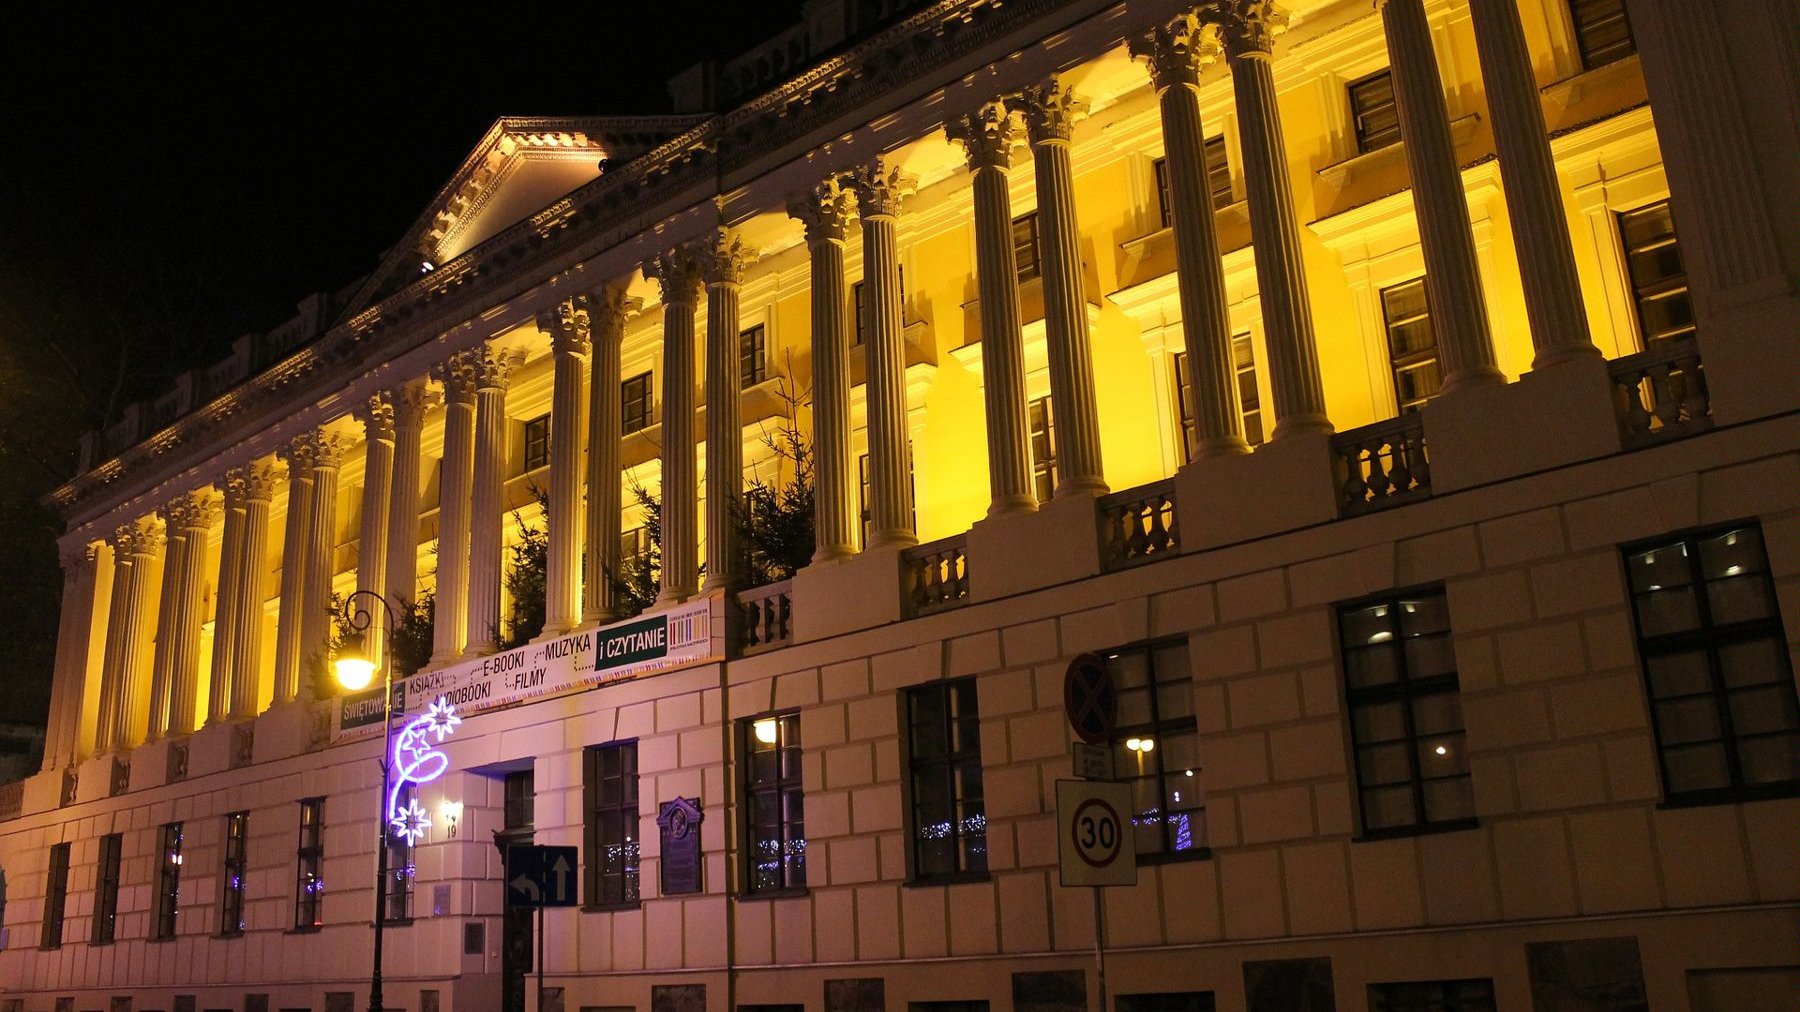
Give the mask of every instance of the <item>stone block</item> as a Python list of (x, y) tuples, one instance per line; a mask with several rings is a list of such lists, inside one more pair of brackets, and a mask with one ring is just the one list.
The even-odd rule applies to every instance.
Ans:
[(848, 735), (851, 740), (864, 740), (881, 737), (890, 737), (898, 733), (899, 703), (895, 698), (886, 696), (874, 696), (867, 698), (849, 701), (846, 705)]
[(1654, 909), (1661, 906), (1656, 863), (1651, 847), (1645, 810), (1639, 806), (1571, 814), (1568, 820), (1581, 910), (1588, 914)]
[(873, 693), (883, 693), (941, 679), (944, 673), (943, 645), (938, 641), (927, 641), (910, 647), (876, 655), (871, 660), (871, 684)]
[(1304, 838), (1314, 835), (1310, 790), (1303, 785), (1283, 788), (1243, 792), (1237, 795), (1243, 844), (1253, 844)]
[(1557, 817), (1496, 820), (1492, 829), (1499, 874), (1502, 915), (1508, 919), (1567, 916), (1577, 913), (1573, 872), (1568, 859), (1569, 844), (1562, 818)]
[(1471, 783), (1476, 814), (1480, 818), (1516, 813), (1519, 809), (1518, 789), (1511, 756), (1505, 753), (1488, 753), (1471, 756)]
[(1476, 830), (1423, 835), (1418, 839), (1427, 922), (1434, 925), (1489, 922), (1498, 919), (1499, 912), (1494, 869), (1486, 831)]
[(1586, 654), (1579, 623), (1573, 620), (1553, 623), (1540, 623), (1529, 628), (1500, 633), (1496, 638), (1502, 675), (1507, 684), (1517, 685), (1569, 676), (1586, 671)]
[(1225, 936), (1234, 939), (1274, 938), (1285, 932), (1283, 895), (1278, 853), (1271, 849), (1227, 853), (1217, 858), (1223, 899)]
[(900, 889), (894, 885), (874, 885), (856, 888), (857, 934), (858, 957), (863, 960), (884, 960), (898, 958), (902, 951), (902, 937), (900, 923)]
[(1601, 744), (1612, 799), (1616, 801), (1651, 800), (1660, 797), (1660, 784), (1653, 747), (1647, 734), (1608, 739)]
[(1198, 681), (1244, 674), (1258, 669), (1254, 628), (1246, 624), (1196, 633), (1190, 639), (1190, 655), (1194, 678)]
[(1635, 633), (1629, 612), (1625, 608), (1583, 618), (1581, 625), (1587, 646), (1589, 667), (1596, 671), (1623, 669), (1640, 670)]
[(1302, 608), (1355, 599), (1377, 592), (1368, 586), (1363, 569), (1354, 553), (1344, 553), (1292, 564), (1288, 568), (1288, 581), (1292, 607)]
[(1262, 664), (1270, 668), (1333, 660), (1336, 633), (1332, 611), (1322, 608), (1314, 608), (1283, 617), (1265, 620), (1257, 624), (1258, 647)]
[(1405, 587), (1444, 580), (1478, 571), (1481, 567), (1479, 544), (1474, 529), (1466, 525), (1402, 540), (1395, 546), (1396, 566), (1396, 586)]
[(1134, 635), (1121, 626), (1119, 609), (1114, 605), (1106, 605), (1065, 615), (1059, 619), (1060, 641), (1065, 652), (1070, 655), (1091, 652), (1102, 652), (1142, 638), (1142, 635)]
[(1000, 928), (1000, 949), (1007, 952), (1039, 952), (1047, 950), (1050, 944), (1049, 907), (1046, 896), (1047, 878), (1043, 872), (1023, 872), (995, 876), (998, 891)]
[(816, 958), (824, 963), (844, 963), (855, 959), (855, 929), (854, 892), (848, 889), (815, 890), (813, 897), (813, 916), (815, 932)]
[(1312, 787), (1315, 815), (1320, 836), (1349, 836), (1354, 830), (1353, 806), (1348, 780), (1341, 779), (1317, 784)]
[(824, 751), (826, 788), (833, 789), (862, 786), (873, 782), (873, 770), (872, 751), (868, 743), (856, 743), (845, 746), (832, 748)]
[[(967, 544), (969, 595), (972, 602), (989, 601), (1092, 577), (1101, 571), (1101, 552), (1096, 495), (1091, 493), (1061, 494), (1034, 510), (1008, 513), (978, 519), (969, 529)], [(1056, 551), (1045, 552), (1046, 545), (1056, 545)]]
[(948, 904), (957, 914), (949, 919), (950, 936), (950, 952), (959, 956), (992, 954), (999, 951), (998, 913), (995, 902), (995, 887), (991, 881), (954, 884), (945, 889)]
[(1611, 381), (1606, 361), (1596, 354), (1526, 372), (1515, 383), (1478, 385), (1447, 391), (1432, 398), (1421, 410), (1430, 450), (1433, 491), (1441, 494), (1619, 453), (1621, 446)]
[(1659, 505), (1653, 490), (1646, 485), (1568, 502), (1563, 508), (1570, 550), (1579, 551), (1592, 548), (1615, 547), (1622, 543), (1658, 535), (1669, 530), (1659, 517)]
[(1560, 555), (1567, 549), (1561, 510), (1551, 507), (1498, 518), (1480, 523), (1477, 528), (1484, 562), (1489, 568), (1500, 569), (1516, 564)]
[(1055, 868), (1058, 864), (1058, 852), (1057, 825), (1053, 814), (1020, 820), (1015, 824), (1020, 868)]
[(851, 794), (852, 831), (858, 834), (899, 829), (901, 825), (902, 809), (900, 788), (898, 784), (890, 784), (854, 789)]
[[(982, 676), (978, 682), (978, 708), (983, 717), (994, 717), (1030, 711), (1035, 708), (1032, 672), (1028, 669), (1015, 669)], [(1055, 702), (1060, 703), (1060, 697)]]
[(1518, 752), (1515, 757), (1520, 804), (1525, 811), (1559, 810), (1600, 803), (1607, 799), (1598, 744), (1591, 742), (1580, 743)]
[(1007, 721), (1003, 719), (983, 718), (979, 726), (980, 748), (984, 766), (991, 769), (1011, 762), (1010, 748), (1007, 738)]
[(788, 964), (811, 962), (815, 958), (814, 943), (815, 936), (811, 903), (804, 897), (771, 901), (775, 919), (775, 957), (778, 962)]
[(945, 673), (950, 677), (994, 671), (1001, 667), (1001, 645), (1000, 634), (996, 629), (952, 639), (947, 646), (949, 654)]
[(1216, 861), (1183, 861), (1160, 866), (1165, 912), (1165, 930), (1169, 944), (1193, 943), (1217, 940), (1222, 937), (1222, 919), (1219, 906), (1218, 869)]
[(1220, 622), (1229, 623), (1270, 615), (1288, 610), (1286, 575), (1282, 569), (1270, 569), (1220, 581), (1216, 587)]
[(1178, 589), (1154, 595), (1150, 598), (1150, 631), (1152, 636), (1158, 637), (1184, 633), (1210, 626), (1216, 622), (1216, 603), (1212, 584), (1203, 584)]
[(1274, 730), (1269, 733), (1269, 746), (1274, 778), (1277, 782), (1312, 779), (1331, 776), (1343, 777), (1347, 772), (1346, 750), (1339, 721), (1313, 721), (1306, 724)]
[(1013, 761), (1050, 758), (1069, 754), (1071, 735), (1066, 717), (1061, 711), (1045, 710), (1023, 716), (1015, 717), (1008, 721), (1008, 738)]
[(948, 916), (946, 908), (946, 891), (941, 889), (905, 889), (901, 896), (901, 921), (903, 928), (903, 952), (908, 959), (942, 957), (949, 954), (948, 937)]
[(1453, 628), (1458, 637), (1528, 622), (1534, 617), (1528, 580), (1524, 571), (1512, 570), (1481, 575), (1449, 582), (1446, 587), (1446, 593), (1453, 620)]
[(1030, 665), (1054, 659), (1062, 655), (1059, 646), (1057, 623), (1054, 618), (1002, 628), (1002, 650), (1004, 663), (1011, 666)]
[(822, 698), (827, 701), (841, 700), (867, 694), (870, 690), (869, 660), (862, 658), (828, 665), (821, 670)]
[(658, 732), (686, 730), (700, 724), (700, 697), (698, 693), (685, 693), (680, 695), (661, 698), (654, 701), (655, 725)]
[(1329, 842), (1287, 846), (1281, 851), (1291, 932), (1302, 935), (1333, 934), (1352, 930), (1348, 869), (1343, 842)]
[(1254, 453), (1197, 460), (1180, 467), (1174, 479), (1178, 523), (1185, 552), (1236, 543), (1333, 520), (1337, 515), (1334, 459), (1328, 434), (1290, 434), (1259, 446)]
[(1648, 726), (1641, 679), (1634, 670), (1551, 686), (1549, 690), (1552, 711), (1558, 737), (1568, 737), (1643, 729)]
[(801, 712), (801, 741), (805, 747), (814, 748), (841, 744), (848, 740), (848, 734), (846, 718), (847, 704), (834, 703), (811, 707)]
[(1195, 683), (1192, 687), (1197, 729), (1203, 736), (1228, 730), (1230, 726), (1226, 701), (1226, 685), (1221, 682)]
[(1537, 615), (1542, 618), (1551, 618), (1573, 613), (1590, 611), (1625, 604), (1625, 578), (1621, 560), (1616, 552), (1600, 551), (1537, 564), (1531, 567), (1531, 580)]
[(1214, 794), (1207, 800), (1206, 817), (1206, 845), (1216, 850), (1239, 846), (1240, 838), (1236, 799), (1237, 794)]
[(1791, 511), (1795, 505), (1794, 490), (1800, 487), (1800, 454), (1788, 453), (1701, 473), (1699, 523), (1707, 524), (1722, 523), (1750, 516), (1777, 515)]
[[(1754, 897), (1741, 829), (1736, 819), (1722, 817), (1719, 809), (1701, 808), (1677, 808), (1652, 811), (1651, 820), (1668, 905), (1674, 907), (1722, 905), (1748, 902)], [(1789, 827), (1790, 861), (1793, 827)]]
[(1717, 425), (1728, 425), (1791, 411), (1800, 400), (1800, 379), (1791, 368), (1771, 368), (1771, 364), (1800, 361), (1800, 324), (1790, 282), (1784, 285), (1777, 271), (1755, 296), (1718, 298), (1702, 304), (1706, 324), (1697, 339), (1710, 397), (1710, 411)]
[(1794, 827), (1800, 824), (1800, 800), (1780, 799), (1747, 804), (1742, 809), (1748, 848), (1758, 898), (1764, 903), (1791, 902), (1800, 898), (1800, 861), (1794, 861)]
[(819, 674), (815, 669), (808, 669), (798, 672), (780, 675), (774, 679), (773, 704), (775, 709), (792, 709), (817, 703), (821, 699)]
[(1551, 738), (1549, 711), (1543, 691), (1537, 688), (1467, 693), (1462, 697), (1462, 709), (1469, 748), (1474, 751), (1502, 750), (1547, 741)]
[(1413, 927), (1424, 923), (1424, 910), (1419, 878), (1419, 863), (1416, 840), (1409, 838), (1386, 840), (1372, 840), (1353, 843), (1350, 848), (1351, 870), (1357, 929), (1363, 931), (1387, 928)]
[(1306, 668), (1300, 672), (1303, 706), (1306, 716), (1323, 716), (1337, 714), (1340, 709), (1340, 680), (1335, 666), (1323, 665)]
[(851, 830), (849, 810), (849, 795), (847, 791), (821, 791), (806, 793), (805, 800), (806, 827), (811, 838), (822, 839), (848, 835)]
[(903, 616), (902, 604), (903, 566), (899, 547), (875, 547), (847, 558), (815, 563), (799, 570), (792, 580), (793, 636), (796, 643), (803, 643), (899, 621)]
[(1044, 809), (1037, 766), (1032, 763), (996, 768), (989, 765), (983, 776), (984, 802), (989, 819), (1036, 814)]
[(1234, 679), (1226, 684), (1232, 725), (1236, 729), (1241, 729), (1296, 720), (1302, 715), (1298, 679), (1297, 675), (1291, 672), (1279, 672), (1274, 674)]
[(866, 835), (830, 840), (828, 847), (831, 876), (829, 882), (833, 885), (852, 884), (877, 881), (880, 877), (877, 840)]
[(1494, 639), (1490, 636), (1453, 636), (1453, 645), (1456, 657), (1459, 687), (1466, 693), (1497, 687), (1500, 683), (1500, 674)]
[(1244, 733), (1215, 736), (1200, 743), (1201, 757), (1207, 791), (1228, 790), (1265, 784), (1270, 780), (1266, 736), (1263, 732), (1253, 731)]

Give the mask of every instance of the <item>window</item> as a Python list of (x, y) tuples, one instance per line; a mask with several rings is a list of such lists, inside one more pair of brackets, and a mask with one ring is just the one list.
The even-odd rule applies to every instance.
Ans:
[[(852, 285), (852, 295), (855, 329), (853, 334), (852, 347), (863, 345), (869, 329), (868, 307), (865, 296), (865, 281), (859, 280)], [(904, 269), (900, 268), (898, 272), (900, 287), (900, 297), (903, 309), (902, 314), (902, 323), (904, 327), (904, 308), (906, 296)]]
[(1122, 649), (1106, 655), (1118, 696), (1118, 726), (1112, 743), (1115, 780), (1133, 785), (1132, 825), (1138, 855), (1206, 853), (1207, 840), (1188, 652), (1185, 640)]
[(45, 902), (40, 941), (40, 946), (44, 948), (59, 948), (62, 942), (67, 892), (71, 844), (66, 842), (53, 845), (50, 850)]
[[(1264, 441), (1254, 352), (1249, 332), (1233, 335), (1232, 342), (1233, 363), (1239, 396), (1239, 407), (1244, 437), (1249, 445), (1256, 446)], [(1180, 446), (1183, 462), (1191, 460), (1195, 452), (1198, 436), (1195, 408), (1190, 394), (1189, 358), (1186, 352), (1176, 352), (1173, 358), (1175, 395), (1181, 434)]]
[(636, 742), (628, 742), (587, 748), (584, 758), (584, 789), (586, 804), (587, 901), (590, 906), (632, 906), (640, 902), (639, 882), (640, 828)]
[(1655, 341), (1692, 334), (1695, 330), (1694, 313), (1684, 266), (1667, 200), (1621, 214), (1619, 225), (1641, 338), (1646, 346)]
[(1011, 224), (1011, 244), (1018, 281), (1022, 283), (1037, 279), (1041, 276), (1041, 253), (1038, 213), (1034, 211), (1014, 219)]
[(1534, 1009), (1576, 1008), (1605, 1012), (1649, 1012), (1637, 939), (1632, 937), (1575, 939), (1566, 941), (1531, 943), (1525, 945)]
[(764, 325), (758, 324), (742, 332), (739, 338), (739, 349), (742, 387), (748, 388), (766, 381), (768, 377), (766, 338), (766, 329)]
[(1577, 47), (1583, 68), (1590, 70), (1622, 59), (1634, 53), (1635, 48), (1622, 0), (1570, 0), (1569, 6)]
[(1763, 794), (1789, 794), (1800, 784), (1800, 711), (1759, 527), (1747, 523), (1631, 547), (1625, 551), (1641, 657), (1651, 706), (1666, 799), (1701, 802), (1731, 800)]
[(642, 561), (650, 552), (651, 544), (647, 528), (641, 525), (624, 530), (621, 534), (620, 549), (620, 568), (622, 573), (631, 573), (636, 572)]
[(1184, 992), (1180, 993), (1162, 993), (1118, 995), (1116, 1005), (1118, 1012), (1214, 1012), (1215, 1001), (1213, 992)]
[[(384, 886), (383, 917), (387, 923), (406, 922), (412, 919), (414, 886), (416, 874), (415, 849), (406, 836), (396, 833), (391, 826), (384, 827), (383, 837), (387, 853), (387, 878)], [(416, 784), (404, 783), (396, 797), (400, 810), (408, 810), (417, 799)]]
[(247, 865), (247, 812), (236, 812), (225, 816), (225, 823), (220, 932), (223, 936), (241, 934), (245, 929), (244, 906)]
[(804, 812), (799, 716), (792, 712), (744, 721), (740, 730), (744, 746), (743, 776), (748, 838), (746, 892), (754, 893), (804, 888), (806, 884)]
[(913, 872), (916, 879), (944, 878), (963, 874), (985, 874), (987, 867), (986, 823), (983, 796), (977, 687), (973, 677), (917, 687), (906, 692)]
[(1367, 153), (1398, 143), (1401, 137), (1390, 72), (1385, 70), (1349, 84), (1348, 93), (1358, 153)]
[(152, 937), (156, 939), (171, 939), (176, 937), (180, 874), (182, 861), (183, 823), (176, 822), (163, 825), (161, 830), (160, 865), (158, 871), (155, 901), (155, 917)]
[(506, 773), (503, 784), (504, 805), (503, 812), (504, 827), (509, 830), (533, 828), (535, 823), (535, 778), (533, 770), (529, 769)]
[(297, 858), (295, 893), (295, 926), (298, 930), (322, 927), (322, 894), (324, 886), (322, 875), (323, 846), (322, 827), (324, 798), (311, 798), (300, 801), (300, 821), (296, 854)]
[(122, 852), (122, 835), (115, 833), (101, 837), (100, 844), (91, 943), (96, 945), (112, 943), (115, 934)]
[(1057, 483), (1057, 476), (1053, 413), (1049, 397), (1030, 400), (1028, 407), (1028, 426), (1034, 488), (1039, 503), (1050, 501)]
[(523, 470), (528, 473), (549, 464), (550, 417), (546, 414), (525, 422), (524, 430), (524, 453)]
[[(862, 545), (866, 548), (871, 542), (873, 528), (870, 504), (871, 484), (868, 453), (864, 453), (858, 456), (858, 477), (859, 481), (858, 506)], [(915, 530), (917, 526), (916, 513), (916, 489), (911, 454), (911, 445), (909, 440), (907, 461), (908, 479), (908, 510)]]
[[(1224, 136), (1215, 136), (1205, 139), (1204, 154), (1206, 165), (1206, 182), (1211, 206), (1216, 212), (1234, 203), (1229, 163)], [(1172, 227), (1173, 213), (1169, 176), (1166, 158), (1159, 158), (1152, 163), (1158, 197), (1159, 222), (1162, 228)]]
[(621, 385), (622, 423), (622, 434), (628, 434), (642, 430), (650, 425), (652, 415), (651, 372), (645, 372), (624, 380)]
[(1493, 1012), (1496, 1008), (1492, 981), (1487, 979), (1474, 980), (1369, 984), (1370, 1012)]
[(1340, 606), (1338, 616), (1363, 831), (1368, 837), (1435, 829), (1465, 828), (1475, 821), (1447, 604), (1441, 587)]
[(1442, 382), (1435, 337), (1431, 323), (1425, 282), (1423, 277), (1382, 290), (1380, 294), (1398, 411), (1403, 414), (1415, 411), (1437, 392)]

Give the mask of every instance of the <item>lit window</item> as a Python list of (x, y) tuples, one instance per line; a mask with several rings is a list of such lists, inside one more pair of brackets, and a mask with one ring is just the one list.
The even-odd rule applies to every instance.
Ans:
[(634, 572), (644, 564), (650, 553), (651, 544), (647, 527), (637, 526), (625, 530), (621, 533), (620, 550), (620, 568), (622, 572)]
[(1038, 214), (1034, 211), (1014, 219), (1011, 224), (1011, 245), (1018, 281), (1022, 283), (1040, 278), (1041, 254)]
[(244, 907), (247, 866), (247, 812), (237, 812), (226, 815), (222, 879), (222, 893), (220, 931), (222, 935), (240, 935), (245, 929)]
[(40, 946), (44, 948), (58, 948), (62, 943), (66, 905), (71, 844), (66, 842), (53, 845), (49, 853), (49, 865), (40, 941)]
[(1117, 692), (1118, 717), (1112, 747), (1115, 780), (1133, 785), (1131, 821), (1138, 854), (1203, 854), (1208, 844), (1187, 644), (1182, 640), (1121, 649), (1108, 653), (1106, 662)]
[(1791, 794), (1800, 783), (1800, 709), (1759, 526), (1737, 525), (1630, 547), (1625, 552), (1641, 656), (1667, 800), (1697, 802), (1731, 801), (1767, 794)]
[(322, 875), (323, 851), (322, 825), (324, 806), (324, 798), (311, 798), (300, 801), (300, 821), (297, 854), (295, 917), (294, 924), (297, 929), (310, 929), (322, 926), (322, 897), (324, 886)]
[(1459, 691), (1446, 597), (1441, 588), (1383, 597), (1337, 609), (1363, 832), (1372, 836), (1472, 826), (1475, 820)]
[(1423, 277), (1382, 290), (1380, 294), (1398, 410), (1403, 414), (1415, 411), (1436, 394), (1441, 385), (1441, 373), (1435, 336), (1432, 326), (1425, 283)]
[(1370, 1012), (1494, 1012), (1496, 1006), (1492, 981), (1488, 979), (1475, 980), (1433, 981), (1369, 984)]
[(1347, 85), (1358, 153), (1367, 153), (1398, 143), (1401, 137), (1390, 72), (1385, 70)]
[(1054, 431), (1054, 420), (1050, 401), (1048, 397), (1032, 400), (1028, 406), (1028, 427), (1034, 487), (1037, 499), (1040, 503), (1049, 502), (1052, 497), (1057, 480), (1056, 445)]
[(976, 681), (971, 677), (955, 681), (926, 685), (906, 691), (913, 845), (912, 849), (914, 877), (921, 880), (987, 872), (987, 845)]
[(651, 383), (652, 373), (646, 372), (621, 381), (622, 435), (639, 431), (649, 426), (651, 420), (652, 402)]
[(768, 373), (766, 339), (766, 330), (764, 325), (759, 324), (741, 332), (739, 340), (739, 350), (742, 387), (748, 388), (768, 380)]
[(176, 935), (180, 876), (182, 861), (182, 822), (164, 824), (161, 831), (160, 865), (158, 870), (154, 920), (152, 937), (156, 939), (173, 939)]
[(524, 426), (524, 453), (523, 470), (528, 473), (545, 466), (549, 463), (550, 417), (547, 413), (526, 422)]
[(1619, 215), (1619, 225), (1641, 336), (1646, 346), (1655, 341), (1692, 334), (1695, 330), (1694, 313), (1688, 286), (1688, 280), (1667, 200)]
[(114, 940), (117, 916), (122, 850), (122, 835), (116, 833), (101, 837), (97, 873), (91, 944), (107, 944)]
[(743, 746), (743, 793), (746, 805), (747, 847), (746, 891), (752, 893), (797, 889), (806, 887), (806, 849), (799, 716), (793, 712), (745, 720), (739, 728)]
[(636, 742), (590, 747), (585, 751), (584, 782), (586, 805), (587, 898), (590, 906), (626, 906), (639, 904), (640, 825)]
[(1577, 47), (1583, 68), (1590, 70), (1622, 59), (1636, 52), (1622, 0), (1570, 0), (1569, 6)]

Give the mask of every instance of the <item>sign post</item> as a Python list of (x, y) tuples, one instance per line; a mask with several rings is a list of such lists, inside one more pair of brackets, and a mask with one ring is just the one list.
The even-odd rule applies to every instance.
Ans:
[(1131, 784), (1080, 780), (1057, 781), (1057, 821), (1059, 845), (1060, 884), (1064, 886), (1087, 886), (1093, 888), (1097, 982), (1103, 1009), (1106, 1001), (1105, 946), (1105, 919), (1101, 888), (1110, 885), (1136, 885), (1137, 876), (1135, 841), (1131, 826), (1132, 792)]
[(578, 902), (578, 851), (576, 847), (515, 844), (507, 848), (505, 866), (507, 906), (537, 908), (536, 956), (537, 1008), (542, 1010), (544, 999), (544, 908), (552, 906), (575, 906)]

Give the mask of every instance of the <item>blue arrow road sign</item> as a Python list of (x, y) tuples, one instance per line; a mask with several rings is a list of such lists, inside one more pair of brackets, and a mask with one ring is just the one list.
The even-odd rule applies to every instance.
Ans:
[(506, 902), (509, 907), (575, 906), (578, 902), (578, 853), (576, 847), (516, 844), (508, 847), (506, 865)]

